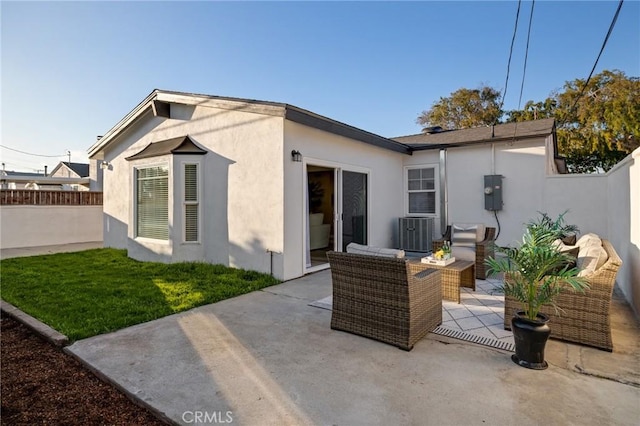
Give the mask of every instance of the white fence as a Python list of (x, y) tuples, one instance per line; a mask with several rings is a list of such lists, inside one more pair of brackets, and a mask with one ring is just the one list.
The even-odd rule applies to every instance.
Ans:
[(70, 206), (50, 205), (1, 205), (0, 210), (0, 247), (4, 249), (9, 248), (17, 248), (99, 241), (103, 241), (102, 205), (74, 205)]

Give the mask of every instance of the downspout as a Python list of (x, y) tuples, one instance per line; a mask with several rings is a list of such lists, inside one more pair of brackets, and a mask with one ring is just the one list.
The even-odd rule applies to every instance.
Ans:
[(448, 224), (448, 197), (447, 190), (446, 167), (446, 156), (447, 154), (446, 149), (441, 149), (439, 157), (439, 174), (440, 210), (440, 227), (442, 235), (445, 231)]

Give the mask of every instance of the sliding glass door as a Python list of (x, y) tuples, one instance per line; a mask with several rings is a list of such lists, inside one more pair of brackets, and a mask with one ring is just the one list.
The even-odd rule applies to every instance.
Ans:
[(352, 242), (367, 245), (367, 209), (368, 201), (367, 174), (350, 171), (342, 171), (342, 251), (346, 251), (347, 245)]

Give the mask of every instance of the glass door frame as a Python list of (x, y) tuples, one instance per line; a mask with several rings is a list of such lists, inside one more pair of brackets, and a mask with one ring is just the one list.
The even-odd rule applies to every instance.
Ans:
[(309, 267), (307, 266), (308, 216), (307, 198), (308, 196), (308, 166), (317, 166), (333, 169), (334, 173), (334, 195), (335, 199), (333, 217), (333, 227), (334, 231), (333, 246), (333, 251), (342, 251), (343, 237), (343, 222), (342, 218), (343, 212), (343, 190), (342, 186), (343, 182), (342, 171), (361, 173), (365, 175), (367, 184), (366, 195), (366, 240), (370, 242), (371, 204), (371, 169), (338, 162), (317, 159), (307, 157), (303, 157), (304, 182), (303, 187), (302, 201), (303, 228), (301, 233), (303, 245), (303, 254), (302, 258), (303, 270), (305, 274), (330, 268), (328, 262), (323, 264)]

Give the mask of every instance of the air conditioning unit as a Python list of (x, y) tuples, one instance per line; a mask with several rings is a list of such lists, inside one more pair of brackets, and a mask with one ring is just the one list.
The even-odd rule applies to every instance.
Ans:
[(403, 218), (399, 218), (399, 248), (407, 251), (424, 252), (428, 252), (432, 250), (432, 238), (434, 231), (434, 218), (420, 217), (405, 217)]

